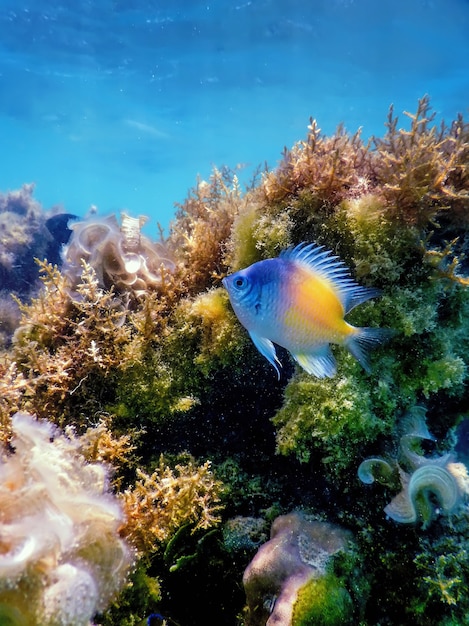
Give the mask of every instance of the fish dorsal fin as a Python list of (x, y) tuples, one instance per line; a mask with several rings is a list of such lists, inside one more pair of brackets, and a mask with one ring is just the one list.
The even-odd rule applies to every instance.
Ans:
[(324, 247), (313, 243), (309, 244), (301, 243), (295, 247), (287, 249), (280, 254), (281, 258), (297, 263), (327, 280), (331, 282), (343, 306), (345, 314), (356, 306), (381, 294), (378, 289), (362, 287), (351, 278), (349, 270), (345, 264), (335, 255)]

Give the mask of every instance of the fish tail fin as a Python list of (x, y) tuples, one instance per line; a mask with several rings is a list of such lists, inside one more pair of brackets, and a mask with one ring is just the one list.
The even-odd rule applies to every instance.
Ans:
[(369, 358), (369, 352), (379, 345), (389, 340), (396, 334), (392, 329), (374, 328), (366, 327), (364, 328), (355, 328), (355, 332), (350, 334), (345, 344), (347, 348), (368, 374), (371, 370)]

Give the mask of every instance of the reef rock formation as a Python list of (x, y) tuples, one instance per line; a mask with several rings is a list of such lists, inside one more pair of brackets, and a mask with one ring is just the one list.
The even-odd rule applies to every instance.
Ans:
[[(354, 548), (332, 555), (326, 540), (335, 527), (294, 514), (276, 520), (272, 539), (263, 545), (244, 576), (248, 603), (243, 626), (354, 624), (466, 624), (469, 611), (467, 468), (453, 461), (455, 427), (468, 415), (469, 385), (469, 125), (460, 115), (449, 125), (436, 123), (427, 97), (401, 122), (390, 109), (384, 136), (364, 144), (358, 132), (350, 136), (343, 127), (327, 138), (312, 119), (306, 138), (287, 150), (277, 170), (262, 172), (244, 193), (235, 173), (222, 169), (197, 185), (177, 211), (166, 241), (146, 247), (141, 220), (92, 217), (74, 226), (65, 269), (41, 262), (43, 287), (35, 296), (19, 294), (21, 319), (10, 345), (9, 338), (16, 325), (8, 286), (7, 305), (0, 308), (0, 333), (7, 350), (0, 357), (0, 439), (5, 447), (0, 479), (0, 563), (2, 575), (0, 623), (65, 624), (75, 605), (87, 618), (109, 598), (108, 572), (127, 559), (117, 537), (120, 511), (88, 475), (102, 457), (114, 465), (113, 485), (128, 515), (119, 532), (136, 548), (139, 561), (131, 585), (110, 610), (91, 618), (102, 626), (144, 624), (152, 613), (181, 626), (236, 623), (245, 600), (239, 584), (240, 573), (263, 541), (263, 527), (282, 511), (309, 510), (319, 519), (337, 520), (353, 532)], [(281, 381), (253, 347), (230, 307), (222, 279), (230, 274), (305, 241), (333, 250), (360, 284), (383, 294), (350, 312), (350, 324), (394, 329), (394, 338), (371, 354), (369, 374), (344, 350), (336, 350), (337, 376), (320, 380), (298, 369), (281, 353), (285, 369)], [(69, 440), (70, 465), (38, 455), (30, 436), (21, 455), (22, 421), (10, 417), (21, 410), (79, 433), (79, 452)], [(34, 226), (35, 212), (25, 208), (23, 192), (0, 201), (0, 278), (12, 270), (20, 281), (27, 271), (17, 266), (21, 227)], [(51, 428), (28, 422), (27, 429), (40, 439), (37, 449), (51, 453), (68, 443)], [(402, 432), (401, 417), (423, 401), (428, 407), (428, 422), (436, 442), (417, 420)], [(103, 534), (90, 525), (90, 535), (98, 536), (96, 554), (77, 510), (90, 518), (110, 508)], [(105, 421), (101, 436), (94, 432), (88, 454), (83, 450), (83, 435), (92, 423)], [(60, 237), (66, 215), (45, 224), (47, 237)], [(428, 530), (386, 520), (382, 508), (392, 500), (385, 512), (403, 521), (422, 520)], [(365, 489), (355, 477), (359, 462), (373, 454), (359, 475), (378, 484)], [(59, 480), (64, 476), (67, 496), (51, 497)], [(47, 534), (38, 536), (36, 521), (47, 519)], [(44, 259), (40, 247), (21, 247)], [(80, 452), (92, 465), (77, 461)], [(80, 547), (68, 542), (74, 533)]]
[(0, 193), (0, 285), (2, 289), (19, 293), (27, 293), (32, 285), (38, 278), (38, 269), (33, 257), (42, 258), (46, 255), (49, 244), (52, 238), (45, 224), (46, 216), (41, 206), (33, 197), (34, 185), (26, 183), (21, 189), (4, 194)]
[(248, 616), (246, 622), (249, 626), (289, 626), (296, 623), (293, 618), (295, 605), (300, 592), (311, 580), (324, 578), (326, 571), (326, 565), (332, 555), (346, 548), (351, 535), (348, 531), (326, 522), (310, 521), (302, 514), (296, 512), (276, 518), (272, 526), (270, 540), (262, 545), (244, 573), (243, 580), (248, 606)]

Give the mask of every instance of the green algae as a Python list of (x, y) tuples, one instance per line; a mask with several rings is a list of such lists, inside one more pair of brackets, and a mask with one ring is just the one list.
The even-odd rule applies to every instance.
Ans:
[(320, 578), (311, 580), (299, 591), (297, 601), (294, 607), (292, 622), (292, 626), (350, 626), (355, 623), (353, 612), (353, 605), (352, 600), (347, 590), (334, 575), (328, 574)]
[[(363, 447), (391, 428), (385, 423), (383, 412), (378, 413), (378, 406), (389, 408), (395, 402), (385, 382), (374, 387), (372, 392), (364, 377), (361, 384), (345, 376), (335, 379), (320, 381), (305, 374), (297, 374), (286, 386), (283, 406), (276, 414), (273, 421), (277, 429), (277, 441), (278, 451), (283, 454), (294, 453), (302, 462), (307, 462), (311, 454), (319, 453), (323, 462), (332, 466), (330, 470), (343, 472), (355, 459)], [(351, 363), (349, 368), (356, 370), (356, 365)], [(377, 400), (373, 406), (373, 395)]]
[(147, 573), (148, 569), (147, 564), (141, 561), (131, 575), (130, 579), (130, 583), (119, 597), (103, 615), (97, 616), (95, 623), (101, 626), (113, 626), (118, 623), (121, 626), (141, 626), (146, 622), (146, 618), (152, 613), (154, 613), (161, 602), (161, 592), (160, 583), (156, 577), (151, 576)]

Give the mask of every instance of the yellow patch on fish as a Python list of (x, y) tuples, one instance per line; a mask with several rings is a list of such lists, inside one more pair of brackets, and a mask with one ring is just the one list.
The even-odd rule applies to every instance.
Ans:
[(344, 309), (332, 282), (318, 275), (312, 275), (311, 271), (299, 267), (296, 273), (295, 280), (289, 288), (289, 292), (292, 304), (286, 311), (284, 317), (284, 323), (298, 333), (297, 342), (319, 339), (331, 341), (330, 337), (336, 337), (335, 343), (339, 343), (341, 338), (349, 334), (353, 328), (344, 321)]

